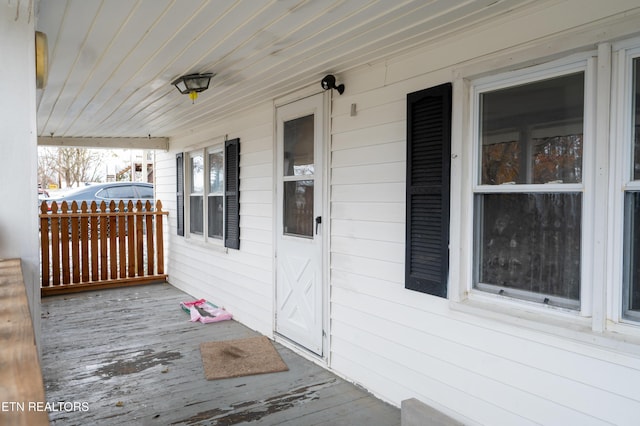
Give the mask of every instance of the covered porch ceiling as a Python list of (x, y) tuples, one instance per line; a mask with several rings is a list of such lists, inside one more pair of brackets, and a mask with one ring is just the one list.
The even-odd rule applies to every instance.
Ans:
[[(49, 73), (46, 88), (38, 90), (37, 107), (38, 135), (42, 138), (86, 138), (124, 138), (171, 137), (211, 122), (219, 120), (304, 87), (318, 84), (324, 75), (332, 73), (338, 77), (345, 71), (407, 53), (408, 49), (428, 44), (504, 17), (514, 10), (532, 6), (533, 0), (182, 0), (40, 0), (36, 5), (36, 29), (47, 34), (49, 49)], [(182, 74), (215, 73), (209, 88), (192, 104), (188, 96), (181, 95), (170, 83)]]

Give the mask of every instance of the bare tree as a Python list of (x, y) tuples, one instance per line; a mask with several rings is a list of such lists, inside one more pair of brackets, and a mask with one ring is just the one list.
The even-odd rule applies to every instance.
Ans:
[(42, 184), (46, 185), (51, 182), (55, 182), (59, 185), (64, 181), (67, 187), (78, 186), (81, 182), (96, 181), (100, 180), (98, 168), (104, 156), (102, 151), (82, 148), (71, 148), (67, 147), (47, 148), (41, 147), (39, 151), (38, 168), (39, 178)]
[(38, 181), (44, 189), (51, 183), (59, 184), (54, 160), (58, 154), (52, 154), (52, 148), (44, 147), (38, 147)]

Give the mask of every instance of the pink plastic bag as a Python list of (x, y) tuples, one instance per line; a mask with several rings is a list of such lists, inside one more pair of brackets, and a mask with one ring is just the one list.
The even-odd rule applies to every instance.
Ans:
[(189, 302), (181, 302), (182, 309), (190, 313), (190, 322), (212, 323), (232, 319), (232, 315), (222, 308), (219, 308), (203, 299)]

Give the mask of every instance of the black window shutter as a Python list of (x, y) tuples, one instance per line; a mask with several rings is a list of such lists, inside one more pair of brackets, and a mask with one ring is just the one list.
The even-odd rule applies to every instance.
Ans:
[(407, 95), (407, 169), (406, 192), (406, 234), (405, 287), (414, 290), (442, 297), (447, 297), (447, 287), (449, 260), (449, 215), (450, 183), (451, 129), (451, 108), (452, 86), (448, 83), (442, 85), (412, 93)]
[(177, 235), (184, 236), (184, 170), (183, 153), (177, 153), (176, 156), (176, 184), (177, 188), (176, 192), (177, 196), (176, 214), (177, 224)]
[(237, 137), (236, 139), (225, 141), (225, 239), (224, 246), (230, 248), (239, 249), (240, 241), (240, 206), (239, 202), (240, 196), (239, 164), (240, 158), (240, 141)]

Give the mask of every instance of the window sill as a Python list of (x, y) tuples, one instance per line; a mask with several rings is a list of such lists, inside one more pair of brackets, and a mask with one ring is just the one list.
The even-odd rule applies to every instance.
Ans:
[(222, 240), (215, 240), (215, 239), (207, 241), (201, 238), (185, 237), (185, 241), (190, 245), (196, 246), (204, 249), (216, 252), (224, 253), (228, 253), (228, 248), (223, 246)]
[[(477, 324), (476, 318), (482, 318), (494, 322), (495, 330), (503, 333), (526, 338), (544, 344), (560, 347), (572, 346), (571, 350), (580, 351), (571, 343), (577, 343), (591, 346), (597, 349), (608, 351), (601, 354), (603, 359), (610, 355), (609, 350), (640, 358), (640, 328), (633, 325), (608, 323), (606, 331), (601, 333), (592, 331), (592, 318), (580, 316), (579, 312), (558, 308), (543, 306), (533, 303), (516, 301), (498, 296), (479, 294), (472, 292), (467, 299), (459, 302), (450, 301), (450, 311), (473, 316), (472, 323)], [(591, 356), (595, 355), (590, 352), (585, 354)]]
[(625, 341), (633, 342), (633, 344), (640, 345), (640, 324), (631, 322), (623, 322), (615, 323), (617, 322), (608, 321), (607, 326), (607, 332), (615, 335), (625, 339)]

